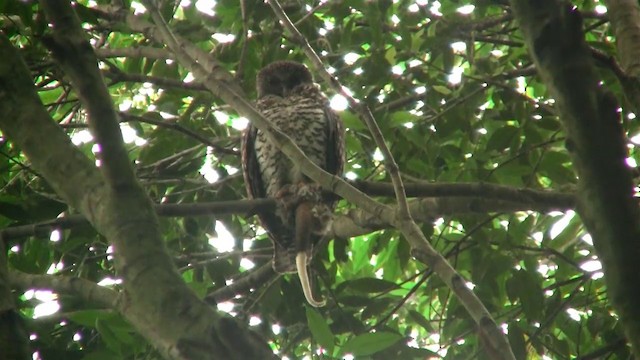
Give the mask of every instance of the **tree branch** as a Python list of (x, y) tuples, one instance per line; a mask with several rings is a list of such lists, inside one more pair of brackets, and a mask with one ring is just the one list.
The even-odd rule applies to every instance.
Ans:
[(225, 286), (206, 295), (205, 300), (210, 303), (217, 303), (230, 300), (236, 295), (240, 293), (245, 293), (254, 288), (259, 288), (270, 281), (269, 280), (279, 275), (275, 273), (271, 264), (271, 260), (265, 264), (258, 268), (249, 272), (240, 278), (235, 280), (232, 284)]
[[(516, 211), (536, 211), (542, 213), (553, 211), (566, 211), (575, 208), (575, 198), (573, 194), (527, 189), (522, 189), (490, 184), (462, 184), (454, 183), (448, 184), (410, 183), (406, 185), (408, 195), (420, 198), (409, 202), (411, 214), (418, 222), (427, 222), (439, 217), (468, 213), (508, 213)], [(218, 216), (228, 214), (241, 214), (247, 217), (257, 213), (273, 211), (276, 203), (271, 199), (264, 199), (206, 202), (194, 204), (155, 204), (155, 212), (162, 217)], [(329, 233), (335, 238), (347, 238), (363, 235), (373, 231), (388, 228), (388, 223), (381, 220), (378, 216), (359, 209), (352, 209), (345, 215), (336, 217)], [(34, 224), (15, 226), (0, 230), (0, 236), (7, 240), (31, 236), (48, 237), (54, 229), (68, 229), (88, 224), (87, 219), (78, 213)], [(354, 186), (372, 196), (393, 196), (394, 192), (392, 184), (363, 181), (352, 181)]]
[[(456, 197), (469, 196), (488, 199), (496, 199), (515, 202), (537, 206), (558, 206), (562, 208), (572, 208), (574, 205), (574, 194), (514, 187), (487, 183), (440, 183), (414, 182), (405, 184), (407, 196), (414, 197)], [(356, 180), (351, 182), (355, 187), (369, 195), (374, 196), (393, 196), (393, 190), (392, 185), (388, 183)]]
[(620, 59), (622, 69), (619, 69), (613, 58), (606, 60), (624, 88), (624, 95), (628, 100), (635, 113), (640, 112), (640, 48), (637, 43), (640, 43), (640, 6), (636, 0), (604, 0), (607, 6), (609, 19), (615, 33), (617, 52)]
[(639, 79), (640, 77), (640, 48), (638, 45), (640, 42), (640, 6), (636, 0), (605, 0), (608, 16), (614, 30), (618, 54), (621, 60), (622, 67), (627, 75)]
[(74, 277), (54, 275), (40, 275), (28, 274), (14, 270), (9, 273), (9, 277), (12, 287), (22, 289), (48, 289), (60, 293), (71, 294), (80, 297), (84, 302), (95, 304), (103, 308), (118, 309), (121, 300), (119, 296), (118, 292), (99, 285), (91, 281), (80, 278)]
[(111, 83), (126, 82), (150, 83), (162, 88), (177, 88), (191, 90), (202, 91), (207, 89), (203, 85), (196, 82), (191, 82), (189, 83), (174, 79), (138, 74), (130, 74), (113, 67), (103, 73), (103, 74), (113, 82)]

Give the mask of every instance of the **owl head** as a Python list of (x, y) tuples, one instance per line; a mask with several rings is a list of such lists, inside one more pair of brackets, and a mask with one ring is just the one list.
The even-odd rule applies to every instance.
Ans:
[(312, 75), (305, 65), (292, 61), (278, 61), (272, 63), (265, 67), (258, 73), (256, 82), (257, 88), (257, 97), (261, 98), (267, 95), (274, 95), (282, 97), (287, 97), (297, 87), (303, 84), (312, 84), (313, 80)]

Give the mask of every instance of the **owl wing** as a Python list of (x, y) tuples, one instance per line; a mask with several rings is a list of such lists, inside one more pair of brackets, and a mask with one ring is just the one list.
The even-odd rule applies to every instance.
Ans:
[(241, 153), (243, 174), (248, 197), (252, 199), (261, 198), (265, 198), (266, 191), (263, 183), (255, 149), (255, 142), (257, 134), (257, 128), (250, 124), (243, 135)]
[[(273, 266), (274, 270), (279, 273), (286, 273), (295, 272), (295, 254), (293, 251), (294, 235), (290, 227), (286, 226), (276, 214), (274, 210), (269, 212), (260, 212), (258, 216), (263, 227), (265, 228), (274, 247)], [(266, 191), (259, 165), (255, 148), (255, 143), (258, 129), (254, 125), (249, 125), (243, 136), (241, 153), (243, 174), (248, 197), (251, 199), (266, 198)]]
[[(342, 176), (344, 170), (345, 160), (345, 151), (344, 146), (345, 130), (342, 121), (336, 112), (331, 109), (327, 100), (324, 106), (324, 112), (327, 124), (325, 129), (327, 142), (325, 147), (326, 153), (324, 170), (334, 175)], [(332, 209), (339, 197), (332, 193), (325, 195), (324, 198)]]

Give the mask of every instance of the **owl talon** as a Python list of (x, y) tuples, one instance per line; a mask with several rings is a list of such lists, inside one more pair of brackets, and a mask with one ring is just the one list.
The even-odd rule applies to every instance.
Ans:
[(321, 189), (320, 185), (313, 183), (303, 183), (301, 182), (298, 187), (296, 194), (300, 202), (304, 201), (315, 202), (321, 202)]
[(287, 184), (283, 186), (282, 186), (279, 191), (275, 194), (275, 199), (280, 199), (285, 198), (291, 196), (296, 193), (295, 185), (291, 184)]

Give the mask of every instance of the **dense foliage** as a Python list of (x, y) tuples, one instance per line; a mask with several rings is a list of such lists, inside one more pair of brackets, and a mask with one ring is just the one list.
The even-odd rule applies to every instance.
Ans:
[[(622, 326), (609, 298), (602, 270), (591, 239), (574, 208), (578, 178), (572, 164), (557, 104), (538, 75), (510, 6), (503, 1), (378, 1), (344, 0), (340, 1), (282, 1), (283, 8), (328, 69), (353, 96), (371, 110), (406, 183), (414, 218), (433, 246), (450, 262), (505, 332), (516, 358), (630, 358)], [(155, 23), (142, 3), (125, 1), (124, 15), (106, 1), (79, 1), (73, 6), (99, 59), (99, 66), (119, 115), (129, 158), (142, 187), (155, 204), (176, 205), (161, 215), (159, 224), (168, 251), (187, 286), (212, 306), (246, 323), (282, 358), (468, 359), (493, 358), (477, 324), (432, 268), (414, 259), (405, 236), (351, 203), (341, 199), (329, 240), (314, 258), (315, 291), (328, 298), (328, 306), (316, 309), (306, 305), (296, 275), (277, 277), (270, 269), (271, 243), (247, 205), (239, 154), (241, 132), (248, 120), (214, 94), (141, 24)], [(119, 312), (70, 291), (57, 291), (53, 278), (80, 278), (119, 291), (122, 285), (112, 245), (89, 225), (58, 195), (11, 138), (3, 136), (0, 145), (0, 226), (8, 253), (7, 262), (17, 309), (25, 320), (32, 350), (40, 359), (138, 359), (159, 357), (144, 333), (130, 325)], [(309, 64), (298, 39), (285, 31), (266, 2), (247, 0), (161, 2), (160, 10), (174, 34), (203, 50), (236, 80), (250, 99), (255, 99), (255, 75), (260, 68), (275, 60), (288, 59)], [(87, 127), (87, 117), (77, 91), (50, 55), (48, 20), (37, 2), (0, 0), (0, 26), (29, 68), (41, 102), (54, 120), (90, 160), (101, 153)], [(615, 54), (615, 40), (605, 5), (595, 0), (573, 1), (584, 20), (584, 33), (603, 85), (619, 99), (631, 167), (639, 160), (635, 145), (639, 131), (631, 100), (625, 97)], [(380, 202), (393, 205), (396, 201), (390, 186), (374, 191), (373, 185), (392, 182), (381, 151), (355, 110), (316, 75), (347, 127), (347, 179)], [(18, 274), (51, 275), (37, 281), (15, 280)]]

